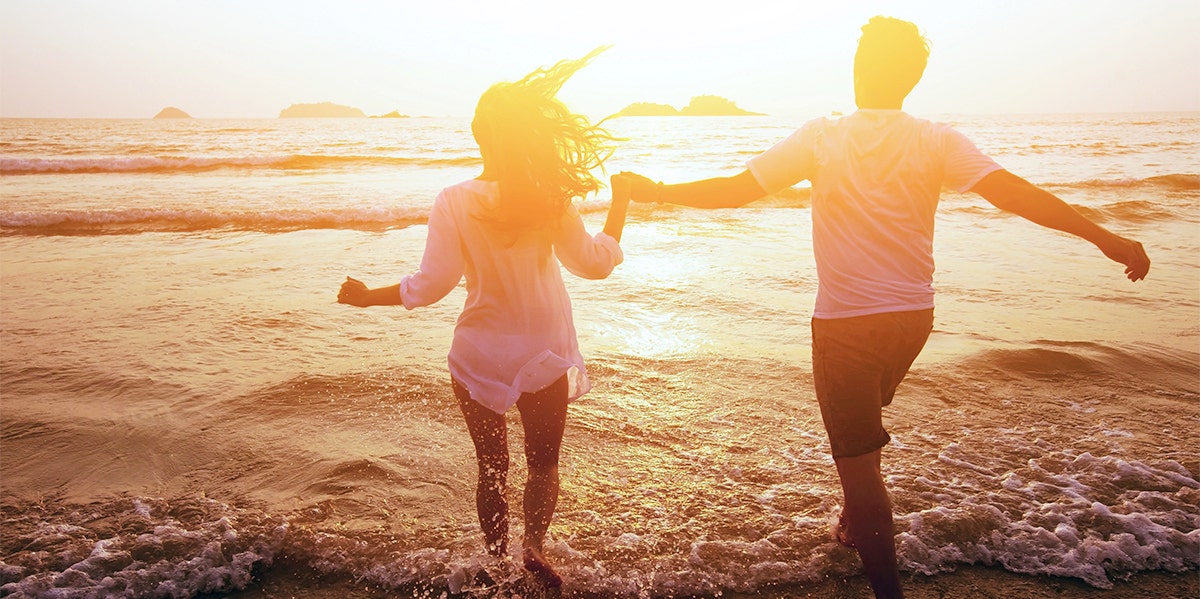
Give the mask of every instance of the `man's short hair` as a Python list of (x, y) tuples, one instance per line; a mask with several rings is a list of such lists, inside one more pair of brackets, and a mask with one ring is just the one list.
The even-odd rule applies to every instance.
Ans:
[(863, 28), (855, 58), (854, 68), (856, 92), (874, 99), (892, 100), (905, 98), (920, 79), (927, 64), (930, 51), (929, 43), (914, 23), (890, 17), (874, 16)]

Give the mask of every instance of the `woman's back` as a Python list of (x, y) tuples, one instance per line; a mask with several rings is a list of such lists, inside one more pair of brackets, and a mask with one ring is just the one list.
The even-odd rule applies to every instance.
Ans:
[(475, 178), (447, 188), (438, 197), (430, 217), (426, 251), (420, 271), (405, 279), (401, 286), (406, 306), (413, 307), (441, 299), (465, 274), (468, 297), (458, 321), (449, 358), (451, 374), (471, 392), (473, 398), (496, 412), (505, 412), (522, 393), (541, 389), (567, 371), (572, 371), (569, 397), (578, 397), (590, 389), (577, 344), (570, 302), (561, 274), (560, 262), (576, 275), (593, 279), (605, 278), (624, 257), (615, 239), (603, 233), (589, 236), (577, 211), (569, 204), (558, 221), (540, 229), (518, 232), (499, 225), (488, 217), (499, 198), (499, 185)]

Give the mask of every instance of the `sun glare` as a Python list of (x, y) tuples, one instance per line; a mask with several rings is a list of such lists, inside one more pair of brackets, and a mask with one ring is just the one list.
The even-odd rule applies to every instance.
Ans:
[(850, 62), (860, 26), (876, 13), (914, 21), (934, 44), (928, 73), (910, 100), (924, 112), (1200, 110), (1200, 79), (1181, 78), (1176, 65), (1189, 64), (1200, 54), (1200, 40), (1192, 30), (1200, 18), (1200, 3), (1163, 2), (1153, 12), (1134, 3), (1108, 2), (886, 2), (875, 0), (816, 5), (778, 0), (748, 3), (736, 7), (687, 5), (661, 0), (614, 0), (601, 6), (572, 2), (537, 0), (518, 4), (474, 2), (328, 4), (316, 2), (256, 2), (236, 6), (222, 3), (159, 4), (142, 1), (118, 2), (0, 3), (0, 53), (4, 66), (0, 88), (0, 116), (149, 118), (164, 106), (176, 106), (197, 117), (272, 117), (292, 103), (332, 101), (357, 107), (369, 114), (469, 115), (476, 99), (489, 85), (609, 43), (614, 48), (563, 89), (563, 100), (587, 114), (609, 114), (634, 101), (683, 105), (693, 96), (715, 93), (749, 109), (774, 115), (818, 115), (850, 104)]

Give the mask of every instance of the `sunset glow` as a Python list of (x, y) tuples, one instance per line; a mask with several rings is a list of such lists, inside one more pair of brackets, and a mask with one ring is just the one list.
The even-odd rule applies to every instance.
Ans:
[(563, 90), (562, 98), (580, 110), (602, 117), (638, 100), (684, 106), (692, 96), (717, 93), (748, 109), (776, 115), (807, 116), (851, 108), (850, 63), (859, 26), (875, 13), (916, 21), (932, 41), (933, 51), (925, 79), (909, 100), (915, 112), (993, 113), (1200, 110), (1200, 77), (1177, 70), (1200, 59), (1200, 44), (1193, 32), (1200, 21), (1200, 3), (1174, 0), (1144, 4), (1121, 2), (904, 2), (860, 1), (819, 6), (781, 0), (743, 4), (732, 11), (725, 5), (696, 5), (680, 11), (676, 2), (617, 0), (599, 5), (538, 0), (518, 4), (454, 1), (430, 3), (235, 2), (163, 3), (135, 0), (111, 3), (10, 0), (0, 5), (0, 117), (150, 117), (165, 106), (176, 106), (197, 117), (274, 117), (290, 103), (328, 101), (358, 107), (368, 114), (469, 115), (476, 97), (493, 82), (517, 77), (539, 65), (583, 54), (601, 44), (615, 47)]
[(982, 587), (1005, 588), (1006, 598), (1200, 597), (1200, 481), (1194, 432), (1200, 422), (1200, 0), (761, 1), (714, 3), (671, 0), (0, 0), (0, 597), (594, 597), (976, 597)]

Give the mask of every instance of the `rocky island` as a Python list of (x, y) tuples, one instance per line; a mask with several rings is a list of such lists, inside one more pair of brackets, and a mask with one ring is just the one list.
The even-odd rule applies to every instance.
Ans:
[(630, 104), (617, 113), (618, 116), (679, 116), (679, 111), (671, 105), (646, 102), (638, 102)]
[(762, 113), (752, 112), (740, 108), (732, 101), (722, 97), (713, 95), (700, 95), (692, 98), (689, 104), (683, 108), (678, 110), (669, 105), (644, 102), (633, 103), (618, 112), (616, 116), (766, 116)]
[(330, 102), (307, 104), (294, 104), (280, 112), (279, 118), (366, 118), (365, 112), (357, 108), (335, 104)]
[(373, 115), (369, 118), (410, 118), (410, 115), (400, 113), (394, 110), (394, 111), (381, 115)]
[(170, 106), (163, 109), (152, 118), (157, 119), (163, 119), (184, 118), (182, 119), (192, 118), (188, 113), (178, 108)]

